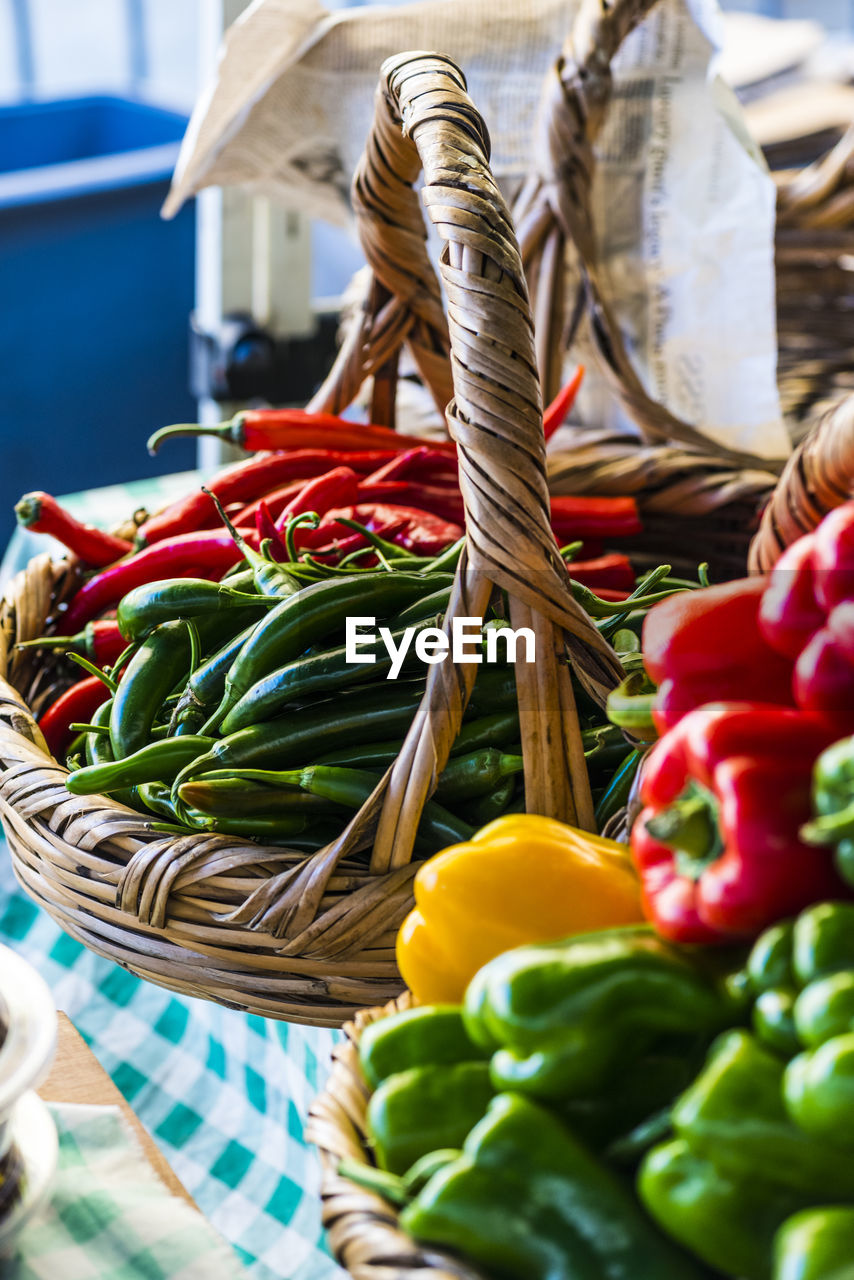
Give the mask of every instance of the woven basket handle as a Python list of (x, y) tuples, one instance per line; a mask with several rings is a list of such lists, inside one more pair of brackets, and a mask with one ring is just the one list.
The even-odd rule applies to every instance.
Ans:
[(384, 425), (395, 426), (395, 396), (399, 355), (404, 342), (408, 345), (422, 379), (431, 392), (441, 415), (454, 392), (449, 359), (449, 338), (439, 282), (428, 255), (426, 230), (418, 196), (413, 187), (422, 166), (418, 154), (400, 128), (376, 121), (350, 193), (359, 235), (369, 268), (367, 286), (360, 309), (349, 329), (330, 373), (307, 407), (312, 412), (341, 412), (352, 403), (367, 378), (373, 377), (371, 421)]
[[(455, 394), (446, 411), (449, 432), (458, 445), (460, 484), (466, 510), (467, 542), (444, 625), (449, 635), (455, 617), (483, 618), (496, 586), (508, 593), (511, 626), (531, 628), (535, 636), (537, 663), (516, 662), (527, 809), (589, 827), (593, 825), (592, 803), (565, 650), (589, 691), (601, 702), (623, 675), (615, 654), (571, 595), (569, 577), (551, 532), (540, 392), (526, 282), (509, 213), (488, 167), (489, 140), (481, 117), (466, 93), (463, 73), (447, 58), (431, 53), (408, 53), (389, 60), (383, 66), (372, 133), (354, 183), (363, 229), (394, 220), (401, 205), (400, 185), (389, 172), (390, 156), (411, 185), (423, 165), (423, 202), (444, 243), (439, 268), (448, 299), (448, 318)], [(398, 759), (342, 836), (310, 859), (299, 872), (263, 886), (233, 919), (290, 937), (284, 953), (311, 943), (317, 950), (315, 915), (333, 869), (342, 857), (374, 843), (371, 869), (378, 874), (409, 866), (420, 812), (446, 763), (479, 668), (447, 659), (430, 667), (426, 690)]]
[(658, 0), (583, 0), (561, 56), (547, 76), (542, 94), (535, 145), (535, 170), (515, 201), (513, 213), (532, 297), (539, 363), (547, 399), (553, 397), (560, 383), (563, 354), (580, 317), (578, 310), (568, 323), (565, 313), (567, 245), (575, 247), (594, 346), (612, 391), (648, 444), (678, 443), (736, 466), (779, 471), (782, 465), (720, 445), (695, 426), (686, 423), (648, 396), (629, 358), (616, 317), (606, 297), (593, 218), (592, 190), (596, 164), (594, 148), (605, 121), (613, 90), (611, 61), (626, 37), (652, 10)]

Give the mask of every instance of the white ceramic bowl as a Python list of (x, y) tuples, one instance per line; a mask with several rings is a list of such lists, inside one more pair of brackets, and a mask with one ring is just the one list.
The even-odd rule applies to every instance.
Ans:
[(48, 1110), (34, 1091), (48, 1073), (56, 1049), (57, 1019), (54, 1003), (46, 984), (30, 965), (9, 948), (0, 945), (0, 1024), (6, 1029), (0, 1047), (0, 1159), (13, 1143), (21, 1158), (20, 1193), (0, 1218), (0, 1258), (13, 1252), (20, 1229), (47, 1195), (56, 1168), (58, 1149), (56, 1130)]

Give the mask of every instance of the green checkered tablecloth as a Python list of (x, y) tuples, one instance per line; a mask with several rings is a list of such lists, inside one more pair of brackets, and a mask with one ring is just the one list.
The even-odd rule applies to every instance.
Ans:
[[(250, 1280), (331, 1280), (345, 1276), (325, 1250), (320, 1220), (319, 1165), (302, 1137), (308, 1106), (322, 1083), (337, 1032), (273, 1022), (165, 991), (138, 979), (69, 938), (16, 885), (5, 845), (0, 839), (0, 939), (29, 959), (49, 983), (59, 1007), (67, 1013), (160, 1147), (197, 1204), (248, 1267)], [(62, 501), (80, 518), (108, 527), (141, 506), (153, 509), (186, 491), (198, 477), (189, 473), (78, 494)], [(56, 546), (49, 538), (17, 531), (0, 566), (0, 582), (24, 566), (31, 555)]]
[(58, 1166), (48, 1199), (33, 1214), (18, 1237), (14, 1254), (2, 1263), (4, 1280), (132, 1280), (245, 1280), (246, 1273), (234, 1254), (196, 1210), (169, 1192), (151, 1170), (117, 1108), (61, 1105), (51, 1107), (59, 1138)]

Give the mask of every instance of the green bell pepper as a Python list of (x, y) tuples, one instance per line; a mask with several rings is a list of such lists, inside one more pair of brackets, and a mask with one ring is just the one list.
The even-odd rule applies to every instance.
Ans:
[(835, 845), (835, 863), (840, 876), (849, 884), (854, 885), (854, 737), (847, 737), (833, 744), (818, 756), (813, 772), (813, 807), (816, 817), (801, 830), (802, 838), (811, 843), (823, 845)]
[(804, 911), (795, 921), (784, 922), (765, 931), (754, 944), (743, 973), (753, 1003), (753, 1031), (762, 1042), (789, 1059), (805, 1048), (815, 1048), (833, 1035), (854, 1031), (854, 903), (820, 903)]
[(400, 1216), (401, 1228), (423, 1243), (453, 1250), (501, 1280), (700, 1280), (705, 1271), (657, 1231), (622, 1182), (582, 1146), (552, 1113), (520, 1095), (502, 1094), (493, 1100), (486, 1115), (466, 1138), (461, 1158), (435, 1175)]
[(854, 1280), (854, 1208), (834, 1206), (803, 1211), (788, 1219), (779, 1230), (775, 1240), (773, 1280)]
[(691, 1082), (702, 1063), (704, 1054), (666, 1052), (662, 1049), (637, 1060), (620, 1080), (618, 1089), (603, 1089), (590, 1096), (569, 1098), (553, 1104), (554, 1109), (575, 1135), (594, 1151), (603, 1152), (609, 1160), (622, 1164), (636, 1163), (646, 1146), (659, 1139), (669, 1126), (669, 1109), (672, 1102)]
[(369, 1024), (361, 1034), (359, 1045), (360, 1063), (367, 1082), (374, 1088), (391, 1075), (415, 1067), (431, 1065), (450, 1065), (460, 1062), (483, 1059), (485, 1055), (470, 1039), (465, 1029), (460, 1005), (426, 1005), (405, 1010)]
[(417, 1067), (390, 1075), (371, 1096), (367, 1114), (367, 1130), (380, 1169), (403, 1175), (420, 1158), (440, 1148), (460, 1148), (468, 1133), (483, 1116), (495, 1091), (490, 1083), (489, 1065), (485, 1062), (465, 1062), (461, 1063)]
[(786, 1218), (804, 1205), (804, 1197), (795, 1191), (748, 1176), (727, 1176), (708, 1160), (694, 1153), (682, 1138), (655, 1147), (644, 1159), (638, 1174), (637, 1189), (642, 1203), (660, 1227), (696, 1256), (723, 1273), (749, 1280), (770, 1280), (771, 1260), (774, 1235)]
[(693, 1046), (700, 1037), (706, 1040), (733, 1021), (733, 1003), (724, 986), (699, 968), (685, 953), (659, 939), (648, 927), (633, 926), (579, 935), (561, 943), (518, 947), (493, 959), (478, 972), (467, 987), (464, 1005), (465, 1026), (473, 1042), (494, 1052), (490, 1066), (496, 1090), (514, 1090), (549, 1100), (595, 1095), (663, 1038), (684, 1037), (685, 1044)]
[(846, 1200), (854, 1198), (854, 1161), (839, 1158), (827, 1144), (804, 1131), (788, 1114), (783, 1097), (784, 1063), (747, 1032), (736, 1030), (722, 1035), (713, 1047), (702, 1073), (675, 1105), (671, 1114), (677, 1135), (686, 1141), (695, 1154), (709, 1159), (724, 1175), (735, 1178), (752, 1177), (786, 1186), (810, 1196), (836, 1197)]
[(851, 1161), (851, 1149), (854, 1144), (854, 1033), (835, 1036), (813, 1050), (797, 1055), (786, 1067), (783, 1084), (783, 1093), (786, 1109), (794, 1123), (813, 1138), (823, 1140), (832, 1147), (850, 1149), (839, 1159)]

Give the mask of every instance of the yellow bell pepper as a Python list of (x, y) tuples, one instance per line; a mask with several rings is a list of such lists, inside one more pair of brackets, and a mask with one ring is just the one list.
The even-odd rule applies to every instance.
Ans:
[(537, 815), (515, 814), (501, 817), (481, 829), (470, 841), (450, 847), (425, 862), (416, 875), (414, 885), (416, 905), (403, 922), (397, 938), (397, 961), (403, 978), (420, 1003), (459, 1003), (473, 974), (497, 954), (526, 943), (556, 940), (579, 933), (643, 920), (640, 889), (627, 846)]

